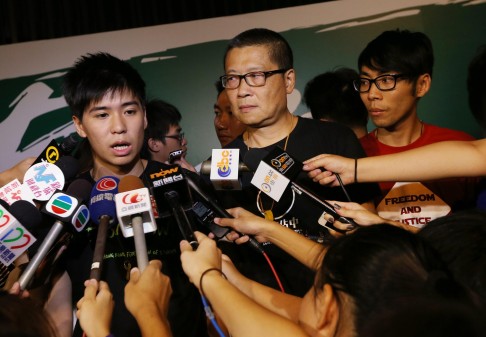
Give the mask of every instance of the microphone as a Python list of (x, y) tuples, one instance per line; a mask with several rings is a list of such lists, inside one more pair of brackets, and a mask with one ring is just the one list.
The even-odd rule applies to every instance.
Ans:
[(74, 157), (68, 156), (61, 157), (55, 164), (53, 164), (46, 162), (40, 162), (32, 165), (25, 173), (22, 188), (21, 195), (23, 200), (31, 200), (46, 201), (58, 190), (62, 190), (65, 184), (65, 182), (71, 180), (77, 173), (79, 169), (79, 163)]
[(183, 238), (189, 242), (194, 250), (199, 246), (193, 230), (185, 211), (192, 209), (192, 199), (189, 188), (181, 167), (175, 164), (169, 165), (160, 163), (155, 166), (158, 171), (149, 175), (152, 185), (153, 194), (156, 201), (159, 216), (163, 217), (172, 215), (175, 219), (177, 223)]
[[(220, 226), (214, 223), (214, 217), (233, 218), (233, 216), (229, 213), (213, 198), (206, 193), (190, 176), (186, 176), (187, 182), (191, 189), (196, 192), (201, 199), (208, 204), (210, 208), (206, 207), (204, 203), (196, 202), (194, 205), (193, 210), (202, 222), (209, 227), (210, 231), (219, 239), (223, 237), (233, 229)], [(249, 244), (256, 250), (261, 253), (264, 253), (263, 248), (257, 240), (250, 236), (249, 237)]]
[(64, 228), (64, 223), (70, 223), (79, 232), (84, 228), (89, 220), (89, 209), (81, 203), (88, 198), (91, 188), (91, 184), (87, 181), (83, 179), (77, 179), (70, 184), (66, 192), (56, 191), (42, 208), (42, 212), (55, 218), (56, 220), (38, 249), (37, 252), (29, 263), (19, 279), (20, 287), (23, 290), (27, 288), (40, 264), (47, 254)]
[[(10, 207), (6, 207), (3, 203), (0, 206), (0, 262), (7, 267), (20, 256), (25, 253), (28, 249), (36, 240), (36, 239), (27, 228), (28, 227), (32, 228), (39, 225), (41, 221), (40, 214), (36, 207), (28, 202), (21, 203), (15, 202)], [(22, 222), (20, 222), (16, 216), (22, 215)], [(29, 226), (23, 225), (28, 223)]]
[(212, 152), (211, 160), (202, 163), (200, 172), (203, 174), (209, 174), (211, 182), (216, 190), (241, 190), (242, 186), (239, 177), (239, 171), (249, 170), (244, 163), (240, 163), (239, 158), (239, 149), (213, 149)]
[(198, 246), (198, 243), (193, 230), (185, 212), (181, 205), (179, 195), (175, 190), (171, 190), (164, 193), (164, 196), (170, 206), (172, 210), (172, 213), (178, 225), (184, 239), (187, 240), (193, 249), (196, 250)]
[(140, 178), (132, 175), (126, 175), (120, 181), (118, 187), (118, 192), (115, 196), (116, 212), (122, 233), (124, 237), (134, 237), (136, 254), (138, 266), (142, 272), (148, 264), (148, 257), (144, 232), (152, 232), (157, 229), (151, 203), (149, 189), (145, 188)]
[(327, 222), (321, 225), (342, 233), (347, 232), (336, 228), (331, 224), (336, 220), (356, 227), (357, 225), (353, 220), (341, 216), (337, 213), (332, 205), (315, 194), (293, 181), (297, 175), (302, 169), (303, 164), (293, 158), (281, 148), (275, 147), (260, 163), (251, 181), (252, 184), (271, 198), (278, 202), (289, 184), (292, 190), (299, 195), (305, 195), (325, 208), (323, 215), (328, 213), (331, 217)]
[[(201, 163), (200, 171), (198, 171), (202, 174), (206, 175), (210, 175), (211, 174), (212, 164), (212, 160), (206, 160)], [(237, 165), (238, 171), (239, 172), (251, 172), (250, 168), (243, 162), (239, 161), (238, 162), (238, 167)]]
[(76, 133), (72, 133), (59, 144), (53, 139), (46, 147), (36, 159), (32, 164), (36, 164), (42, 162), (54, 163), (64, 156), (70, 155), (79, 144), (81, 139)]
[(90, 279), (95, 279), (99, 282), (101, 275), (103, 258), (105, 250), (106, 239), (109, 226), (117, 222), (116, 213), (115, 195), (118, 193), (118, 185), (119, 179), (113, 176), (101, 177), (94, 186), (91, 192), (89, 209), (92, 221), (98, 225), (97, 237), (91, 266)]

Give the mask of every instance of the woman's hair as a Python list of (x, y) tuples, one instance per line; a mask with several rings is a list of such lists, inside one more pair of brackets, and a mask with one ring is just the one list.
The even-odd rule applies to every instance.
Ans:
[(355, 233), (340, 238), (331, 245), (326, 254), (317, 275), (315, 285), (317, 290), (322, 289), (324, 284), (330, 284), (336, 292), (339, 301), (340, 291), (350, 296), (354, 305), (355, 327), (358, 331), (368, 317), (380, 308), (400, 297), (418, 295), (449, 298), (462, 298), (463, 294), (462, 289), (457, 283), (453, 281), (438, 255), (421, 237), (397, 227), (386, 225), (377, 225), (358, 229)]
[(0, 337), (55, 337), (58, 335), (56, 330), (48, 315), (39, 305), (29, 298), (22, 299), (15, 295), (9, 294), (4, 291), (0, 291)]

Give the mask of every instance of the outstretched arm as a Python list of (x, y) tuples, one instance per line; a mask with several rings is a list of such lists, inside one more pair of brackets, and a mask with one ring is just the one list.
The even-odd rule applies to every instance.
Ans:
[(338, 186), (336, 179), (332, 172), (338, 173), (345, 184), (354, 183), (356, 166), (356, 177), (358, 182), (399, 181), (421, 181), (439, 179), (451, 177), (474, 177), (486, 175), (486, 139), (472, 141), (447, 141), (435, 143), (411, 150), (395, 154), (363, 158), (359, 159), (355, 165), (355, 159), (346, 158), (334, 155), (323, 154), (310, 159), (304, 162), (304, 170), (308, 171), (309, 177), (323, 185)]
[[(254, 236), (258, 241), (262, 242), (269, 241), (285, 251), (310, 269), (316, 269), (320, 264), (320, 258), (325, 248), (324, 246), (308, 239), (292, 230), (277, 223), (258, 216), (242, 208), (239, 207), (227, 210), (235, 218), (215, 218), (215, 223), (222, 226), (230, 227), (241, 233)], [(239, 235), (233, 232), (229, 238), (231, 240), (237, 240), (237, 243), (247, 242), (249, 236), (239, 237)]]
[(197, 231), (196, 236), (199, 242), (199, 248), (194, 252), (187, 241), (181, 241), (181, 259), (184, 270), (193, 284), (203, 293), (232, 335), (236, 337), (243, 336), (274, 336), (278, 337), (293, 336), (307, 336), (303, 330), (295, 323), (263, 308), (240, 291), (229, 282), (216, 270), (206, 271), (212, 268), (221, 269), (221, 253), (216, 246), (215, 242)]

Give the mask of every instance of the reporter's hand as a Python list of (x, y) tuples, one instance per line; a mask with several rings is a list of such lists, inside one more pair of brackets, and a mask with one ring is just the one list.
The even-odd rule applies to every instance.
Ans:
[(172, 290), (170, 282), (170, 278), (161, 272), (162, 263), (158, 260), (151, 260), (141, 274), (139, 268), (133, 268), (130, 272), (130, 279), (125, 288), (125, 304), (129, 312), (136, 318), (144, 315), (148, 311), (152, 313), (154, 312), (164, 320), (167, 319), (168, 306)]
[(216, 245), (216, 242), (202, 233), (196, 231), (195, 235), (199, 244), (198, 248), (194, 251), (187, 240), (182, 240), (180, 244), (181, 252), (181, 260), (183, 269), (186, 274), (194, 285), (199, 288), (199, 283), (202, 273), (208, 269), (213, 268), (221, 269), (222, 265), (222, 253)]
[[(329, 201), (332, 205), (336, 206), (335, 211), (340, 215), (344, 217), (352, 219), (360, 226), (368, 226), (378, 224), (386, 223), (389, 221), (381, 217), (377, 214), (370, 211), (361, 205), (357, 203), (353, 202)], [(350, 224), (342, 223), (336, 220), (334, 223), (334, 226), (342, 230), (351, 230), (355, 228), (350, 228)]]
[(85, 287), (84, 297), (77, 302), (77, 307), (76, 316), (78, 319), (83, 330), (88, 337), (106, 337), (110, 332), (110, 328), (114, 304), (113, 298), (107, 283), (103, 281), (99, 281), (99, 292), (98, 289), (98, 282), (93, 279), (85, 281)]
[[(231, 227), (238, 232), (232, 231), (226, 236), (228, 240), (236, 242), (238, 244), (244, 243), (248, 241), (249, 237), (248, 235), (252, 235), (260, 242), (264, 242), (268, 241), (268, 232), (272, 227), (270, 226), (281, 226), (277, 223), (258, 216), (240, 207), (239, 207), (226, 210), (235, 218), (215, 218), (214, 222), (220, 226)], [(236, 232), (242, 233), (244, 235), (242, 236)]]
[(303, 170), (308, 172), (308, 176), (315, 182), (317, 182), (322, 185), (339, 186), (339, 182), (334, 173), (338, 173), (343, 183), (346, 184), (354, 183), (355, 171), (355, 159), (343, 157), (342, 156), (326, 154), (322, 154), (304, 161)]

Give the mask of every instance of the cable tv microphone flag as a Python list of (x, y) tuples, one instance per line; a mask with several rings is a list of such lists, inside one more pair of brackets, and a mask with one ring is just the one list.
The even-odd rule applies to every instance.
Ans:
[(100, 280), (102, 271), (102, 265), (108, 229), (112, 225), (117, 223), (116, 212), (115, 196), (118, 192), (118, 188), (119, 178), (112, 176), (106, 176), (98, 180), (91, 191), (89, 209), (91, 216), (91, 220), (98, 225), (97, 237), (91, 266), (90, 279)]
[(126, 175), (120, 181), (118, 187), (118, 194), (115, 195), (116, 209), (117, 217), (124, 237), (134, 237), (138, 268), (143, 271), (148, 264), (148, 256), (144, 232), (152, 232), (157, 229), (151, 203), (149, 189), (145, 188), (140, 178), (132, 175)]
[(41, 211), (46, 214), (56, 219), (56, 220), (32, 259), (29, 263), (19, 279), (20, 287), (23, 290), (27, 288), (40, 264), (51, 248), (64, 228), (69, 227), (64, 225), (70, 223), (78, 232), (84, 229), (89, 220), (89, 209), (82, 203), (87, 200), (91, 189), (91, 184), (87, 181), (83, 179), (77, 179), (70, 184), (66, 192), (59, 191), (55, 192), (44, 206)]

